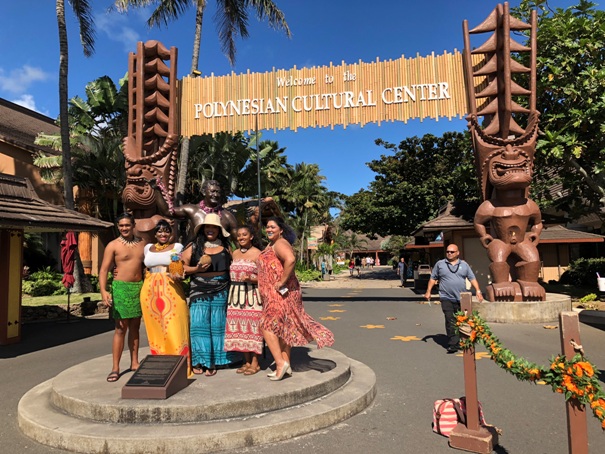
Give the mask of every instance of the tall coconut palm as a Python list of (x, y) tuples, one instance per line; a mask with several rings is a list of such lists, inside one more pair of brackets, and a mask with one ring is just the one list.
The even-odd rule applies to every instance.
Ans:
[[(248, 38), (248, 9), (254, 10), (260, 20), (267, 19), (269, 25), (273, 28), (283, 30), (289, 38), (290, 31), (283, 12), (278, 8), (272, 0), (217, 0), (217, 14), (215, 18), (222, 49), (233, 67), (236, 56), (236, 47), (235, 42), (238, 36), (242, 38)], [(130, 7), (143, 7), (151, 5), (157, 5), (147, 22), (150, 27), (165, 25), (181, 17), (190, 6), (195, 6), (195, 30), (190, 75), (199, 73), (199, 52), (201, 41), (203, 21), (207, 0), (115, 0), (115, 5), (119, 11), (125, 11)], [(184, 138), (181, 145), (178, 182), (176, 190), (178, 194), (184, 194), (188, 167), (190, 142), (189, 138)]]
[[(59, 115), (63, 161), (64, 194), (65, 206), (69, 209), (74, 209), (73, 182), (68, 114), (68, 45), (67, 28), (65, 18), (65, 0), (56, 0), (56, 11), (58, 27), (60, 51), (59, 80), (59, 103), (60, 111)], [(87, 0), (68, 0), (78, 21), (81, 41), (84, 53), (88, 57), (94, 53), (94, 23), (91, 6)]]

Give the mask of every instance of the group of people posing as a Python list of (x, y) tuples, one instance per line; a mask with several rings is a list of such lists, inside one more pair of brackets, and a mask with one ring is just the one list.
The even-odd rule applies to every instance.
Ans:
[[(225, 368), (244, 360), (235, 373), (252, 376), (261, 370), (259, 358), (265, 342), (273, 357), (276, 369), (268, 374), (270, 380), (280, 380), (291, 373), (291, 347), (305, 345), (315, 339), (319, 348), (334, 344), (333, 334), (304, 311), (300, 286), (295, 274), (295, 255), (290, 242), (283, 237), (290, 230), (281, 218), (269, 218), (266, 224), (267, 245), (262, 251), (257, 247), (253, 230), (247, 226), (234, 228), (231, 233), (221, 224), (221, 211), (206, 213), (194, 227), (194, 239), (185, 245), (175, 242), (171, 224), (161, 219), (155, 227), (155, 242), (147, 243), (135, 235), (135, 219), (126, 212), (117, 219), (120, 236), (107, 246), (100, 271), (99, 281), (103, 302), (111, 309), (115, 323), (112, 351), (114, 363), (106, 381), (113, 382), (121, 377), (119, 362), (127, 339), (130, 355), (130, 371), (139, 368), (138, 350), (140, 321), (143, 317), (151, 353), (155, 355), (181, 355), (188, 357), (189, 373), (214, 376), (219, 368)], [(190, 282), (187, 296), (181, 281), (189, 276)], [(114, 273), (110, 291), (107, 287), (109, 271)], [(236, 235), (234, 246), (229, 240)]]

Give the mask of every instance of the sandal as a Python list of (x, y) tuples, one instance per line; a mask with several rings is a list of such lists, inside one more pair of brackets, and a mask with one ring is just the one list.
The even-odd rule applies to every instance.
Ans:
[(260, 370), (260, 366), (255, 367), (257, 368), (251, 368), (253, 367), (248, 368), (244, 373), (244, 375), (248, 376), (253, 375), (259, 372)]
[(239, 374), (245, 374), (246, 370), (251, 366), (248, 364), (246, 364), (240, 367), (241, 368), (236, 369), (236, 373)]
[(109, 375), (107, 376), (106, 380), (111, 383), (114, 382), (116, 382), (120, 377), (119, 371), (111, 371)]
[(217, 370), (213, 368), (211, 370), (210, 368), (206, 370), (205, 375), (205, 376), (210, 377), (216, 375), (217, 371)]
[(202, 367), (194, 367), (193, 366), (192, 371), (195, 375), (201, 375), (205, 372), (204, 371)]

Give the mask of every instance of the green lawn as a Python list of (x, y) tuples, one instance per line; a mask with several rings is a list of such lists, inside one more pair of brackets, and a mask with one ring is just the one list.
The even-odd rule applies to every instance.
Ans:
[[(23, 296), (22, 301), (22, 306), (33, 306), (56, 305), (66, 305), (68, 296), (66, 295), (58, 295), (56, 296), (49, 296), (37, 297)], [(88, 293), (84, 294), (72, 294), (70, 298), (70, 304), (78, 304), (82, 302), (85, 297), (89, 297), (93, 301), (100, 301), (101, 297), (100, 293)]]

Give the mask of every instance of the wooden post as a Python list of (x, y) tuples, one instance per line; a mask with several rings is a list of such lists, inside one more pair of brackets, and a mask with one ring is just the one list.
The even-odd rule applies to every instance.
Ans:
[[(450, 446), (453, 448), (477, 453), (488, 454), (492, 452), (494, 447), (498, 442), (497, 433), (485, 427), (479, 425), (479, 413), (477, 391), (477, 379), (476, 374), (475, 351), (474, 347), (463, 353), (464, 376), (466, 404), (466, 424), (459, 423), (450, 434)], [(469, 314), (472, 312), (471, 301), (473, 296), (468, 291), (461, 294), (461, 309)]]
[[(571, 399), (566, 402), (566, 406), (568, 437), (568, 452), (571, 454), (588, 454), (588, 445), (587, 422), (585, 407), (576, 399)], [(563, 355), (570, 361), (577, 353), (572, 344), (572, 341), (581, 346), (578, 313), (571, 311), (564, 311), (559, 314), (561, 330), (560, 335)]]

